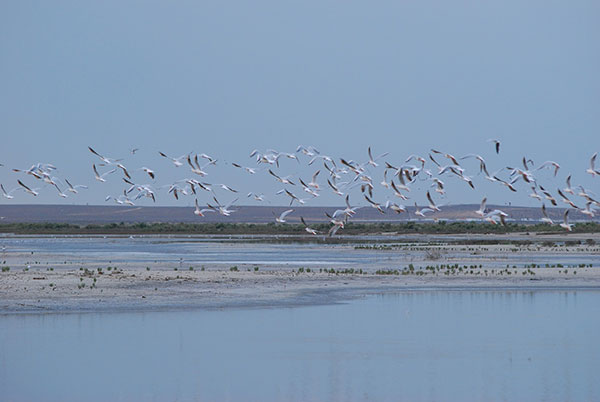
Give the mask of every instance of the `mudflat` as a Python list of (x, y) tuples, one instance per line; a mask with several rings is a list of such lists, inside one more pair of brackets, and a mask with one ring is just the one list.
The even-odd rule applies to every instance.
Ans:
[[(470, 244), (464, 241), (459, 245), (440, 242), (427, 243), (330, 245), (302, 245), (303, 253), (284, 261), (261, 264), (254, 262), (231, 264), (227, 263), (183, 264), (170, 254), (162, 260), (159, 250), (148, 259), (140, 261), (138, 251), (131, 249), (132, 260), (128, 261), (128, 249), (119, 251), (119, 263), (114, 261), (115, 253), (88, 252), (83, 249), (68, 254), (64, 243), (55, 251), (47, 247), (48, 238), (44, 237), (45, 251), (3, 250), (3, 265), (0, 274), (0, 313), (111, 311), (134, 311), (175, 309), (268, 307), (334, 303), (374, 293), (445, 289), (464, 290), (559, 289), (600, 290), (600, 248), (595, 241), (569, 237), (569, 244), (556, 239), (542, 239), (530, 244)], [(347, 256), (343, 263), (312, 263), (303, 265), (303, 260), (313, 250)], [(275, 250), (257, 244), (245, 245), (247, 258), (264, 248), (267, 253), (285, 254), (286, 244)], [(111, 239), (112, 245), (127, 239)]]

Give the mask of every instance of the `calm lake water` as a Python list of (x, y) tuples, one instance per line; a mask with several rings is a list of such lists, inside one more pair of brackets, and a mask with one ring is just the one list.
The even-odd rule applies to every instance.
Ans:
[(329, 400), (333, 401), (506, 400), (526, 401), (541, 400), (600, 400), (600, 320), (599, 315), (600, 291), (421, 291), (371, 296), (342, 304), (286, 308), (206, 310), (172, 312), (0, 315), (0, 400), (73, 401), (139, 400), (262, 401)]

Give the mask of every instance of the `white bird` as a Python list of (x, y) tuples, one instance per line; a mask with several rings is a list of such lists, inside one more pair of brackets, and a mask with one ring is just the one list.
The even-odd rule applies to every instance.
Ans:
[(296, 160), (299, 164), (300, 162), (298, 158), (295, 154), (282, 152), (282, 153), (279, 154), (282, 155), (290, 159)]
[(212, 209), (208, 208), (204, 209), (200, 209), (197, 198), (196, 200), (195, 198), (195, 207), (194, 214), (197, 216), (201, 216), (201, 217), (205, 216), (204, 213), (209, 212), (216, 212)]
[(203, 170), (208, 166), (215, 163), (217, 161), (212, 160), (212, 159), (204, 165), (203, 166), (199, 166), (198, 155), (194, 155), (194, 163), (192, 163), (192, 160), (189, 154), (188, 154), (186, 158), (189, 165), (190, 165), (191, 169), (192, 172), (201, 176), (202, 177), (206, 176), (209, 173), (207, 173)]
[(225, 190), (229, 191), (233, 193), (237, 193), (239, 191), (232, 188), (225, 184), (221, 184), (223, 183), (217, 185), (221, 188)]
[(372, 166), (375, 167), (376, 167), (379, 165), (375, 162), (378, 160), (388, 155), (389, 153), (390, 152), (386, 152), (380, 155), (376, 158), (373, 158), (371, 150), (371, 149), (370, 145), (368, 148), (368, 152), (369, 160), (367, 163)]
[(557, 191), (563, 202), (567, 204), (576, 209), (579, 209), (573, 202), (564, 195), (560, 189), (557, 190)]
[(532, 189), (532, 193), (529, 194), (529, 197), (536, 199), (540, 201), (542, 200), (542, 198), (537, 192), (535, 187), (531, 187)]
[(599, 202), (590, 196), (590, 195), (582, 186), (578, 186), (578, 187), (580, 190), (581, 191), (577, 195), (584, 198), (588, 201), (594, 204), (595, 205), (600, 206), (600, 202)]
[(11, 194), (17, 190), (21, 190), (21, 188), (19, 187), (13, 189), (8, 192), (5, 189), (1, 183), (0, 186), (0, 187), (2, 191), (3, 195), (6, 199), (12, 199), (15, 197)]
[(395, 203), (391, 202), (387, 201), (389, 202), (386, 202), (386, 208), (390, 209), (398, 214), (402, 213), (407, 211), (405, 206), (403, 205), (399, 205)]
[(433, 212), (435, 211), (429, 208), (425, 208), (419, 209), (416, 202), (414, 203), (415, 207), (415, 215), (425, 218), (426, 216), (425, 214), (429, 212)]
[(573, 195), (574, 193), (573, 189), (571, 187), (571, 175), (569, 175), (566, 179), (566, 181), (567, 187), (563, 189), (564, 192), (569, 193)]
[(63, 198), (67, 198), (67, 195), (63, 193), (56, 183), (51, 184), (57, 189), (58, 193), (59, 196)]
[(283, 212), (275, 219), (277, 223), (286, 223), (285, 217), (288, 215), (295, 210), (292, 209), (290, 209)]
[(322, 159), (324, 162), (327, 161), (335, 165), (334, 159), (329, 156), (325, 155), (315, 155), (308, 163), (309, 166), (313, 164), (317, 159)]
[(553, 161), (546, 161), (535, 170), (539, 170), (548, 167), (553, 167), (554, 169), (554, 177), (556, 177), (557, 173), (560, 168), (560, 165), (557, 163)]
[(440, 151), (433, 149), (431, 149), (431, 151), (438, 154), (442, 154), (445, 157), (452, 161), (453, 164), (457, 166), (461, 166), (460, 165), (457, 159), (452, 155), (448, 153), (444, 153)]
[(542, 222), (549, 223), (551, 226), (554, 222), (549, 217), (546, 210), (545, 204), (543, 204), (541, 208), (542, 210), (542, 214), (543, 216), (541, 220)]
[(473, 189), (475, 189), (474, 185), (470, 176), (466, 176), (462, 174), (460, 174), (459, 177), (464, 181)]
[(308, 193), (314, 197), (318, 197), (319, 195), (318, 193), (311, 188), (310, 188), (308, 184), (307, 184), (300, 178), (299, 177), (299, 181), (304, 191)]
[(591, 174), (592, 176), (596, 176), (600, 175), (600, 171), (595, 170), (595, 160), (597, 156), (597, 152), (595, 152), (592, 156), (590, 160), (590, 168), (587, 169), (586, 172), (587, 173)]
[(290, 198), (291, 199), (290, 203), (290, 207), (292, 205), (294, 201), (296, 201), (300, 204), (304, 204), (306, 200), (305, 199), (301, 199), (299, 198), (291, 192), (286, 189), (283, 189), (279, 191), (275, 194), (281, 194), (285, 192)]
[(133, 201), (129, 198), (124, 189), (123, 195), (116, 197), (110, 196), (110, 195), (105, 198), (105, 201), (114, 200), (116, 204), (122, 205), (126, 204), (131, 206), (135, 205)]
[(344, 224), (343, 221), (340, 221), (332, 220), (333, 224), (328, 233), (329, 238), (330, 237), (336, 234), (339, 229), (344, 228)]
[(319, 233), (318, 231), (314, 229), (309, 227), (305, 221), (303, 217), (300, 217), (300, 219), (302, 223), (305, 227), (305, 231), (313, 235), (318, 235)]
[(276, 174), (270, 169), (267, 171), (278, 180), (277, 181), (281, 182), (282, 184), (286, 184), (295, 185), (290, 179), (289, 181), (289, 176), (283, 177), (281, 177)]
[(433, 182), (431, 186), (436, 186), (436, 187), (435, 191), (439, 193), (440, 195), (444, 195), (445, 193), (444, 186), (444, 182), (443, 182), (437, 178), (433, 178), (432, 180)]
[[(352, 207), (349, 201), (349, 193), (345, 198), (346, 208), (343, 210), (340, 211), (347, 217), (350, 217), (356, 214), (356, 211), (357, 207)], [(334, 214), (334, 218), (336, 216), (335, 212)]]
[(427, 191), (426, 196), (429, 202), (429, 208), (434, 211), (440, 211), (439, 207), (436, 206), (429, 192), (430, 191)]
[(505, 218), (508, 217), (508, 214), (498, 209), (494, 209), (496, 210), (491, 211), (486, 214), (485, 213), (484, 220), (485, 220), (491, 223), (495, 224), (499, 223), (496, 221), (499, 220), (503, 226), (506, 226), (506, 223)]
[[(408, 200), (408, 197), (401, 193), (397, 186), (396, 185), (393, 180), (390, 183), (395, 195), (396, 196), (403, 200)], [(406, 188), (408, 187), (404, 186), (402, 186)]]
[(580, 212), (592, 218), (595, 216), (595, 210), (592, 210), (591, 207), (592, 202), (587, 201), (585, 209), (580, 210)]
[(183, 155), (177, 158), (173, 158), (168, 156), (164, 153), (159, 151), (159, 154), (164, 157), (171, 160), (177, 168), (178, 167), (183, 165), (183, 164), (182, 160), (186, 158), (187, 155)]
[(345, 194), (343, 193), (342, 193), (336, 185), (332, 184), (330, 180), (328, 179), (327, 178), (327, 182), (332, 189), (335, 194), (342, 196)]
[(127, 178), (131, 180), (131, 177), (126, 168), (123, 164), (119, 163), (117, 165), (118, 168), (122, 169), (124, 174)]
[(381, 204), (378, 203), (371, 200), (365, 193), (364, 197), (371, 205), (374, 208), (380, 212), (380, 213), (385, 214), (385, 212), (381, 205)]
[(539, 187), (542, 192), (547, 200), (549, 200), (553, 206), (557, 206), (557, 202), (556, 200), (549, 192), (545, 190), (543, 186), (540, 185)]
[(504, 185), (512, 191), (514, 192), (518, 191), (512, 185), (512, 183), (507, 182), (501, 179), (496, 176), (493, 176), (493, 179), (498, 182)]
[(488, 173), (487, 172), (486, 164), (484, 158), (477, 154), (469, 154), (459, 158), (462, 160), (469, 158), (474, 158), (478, 160), (479, 162), (480, 168), (480, 172), (486, 171), (484, 172)]
[(251, 197), (251, 196), (257, 201), (264, 201), (264, 194), (256, 194), (252, 192), (248, 193), (247, 197)]
[(112, 165), (121, 160), (119, 160), (114, 159), (105, 157), (96, 152), (95, 150), (88, 146), (88, 148), (92, 153), (100, 158), (104, 163), (108, 165)]
[(137, 170), (142, 170), (150, 176), (150, 178), (155, 179), (155, 171), (150, 169), (146, 167), (142, 167)]
[(229, 216), (236, 210), (232, 210), (228, 209), (237, 201), (237, 198), (232, 201), (225, 206), (221, 205), (218, 200), (214, 196), (213, 198), (214, 200), (217, 205), (216, 206), (212, 206), (209, 204), (206, 205), (211, 209), (215, 210), (217, 212), (221, 215), (225, 216)]
[(296, 152), (301, 152), (305, 155), (309, 157), (312, 157), (319, 154), (321, 153), (315, 148), (311, 146), (307, 147), (305, 147), (301, 145), (299, 145), (296, 150)]
[(384, 170), (383, 179), (379, 184), (385, 188), (390, 188), (390, 182), (387, 181), (387, 170), (388, 169)]
[(251, 174), (255, 174), (256, 173), (256, 169), (250, 168), (251, 167), (246, 167), (236, 163), (232, 162), (231, 164), (235, 167), (242, 169)]
[(313, 174), (311, 182), (308, 183), (308, 186), (313, 188), (317, 190), (320, 188), (318, 183), (316, 181), (318, 174), (319, 176), (320, 170), (318, 170)]
[(486, 203), (487, 199), (488, 198), (484, 197), (481, 202), (479, 210), (475, 211), (476, 214), (482, 217), (484, 217), (486, 213)]
[(72, 192), (72, 193), (76, 194), (78, 193), (77, 188), (88, 189), (88, 186), (82, 185), (72, 185), (66, 178), (65, 181), (68, 186), (68, 191)]
[(206, 154), (205, 153), (201, 153), (199, 156), (204, 159), (207, 159), (209, 162), (209, 164), (216, 165), (217, 160)]
[(413, 154), (411, 154), (405, 161), (405, 163), (407, 163), (413, 159), (414, 159), (420, 162), (421, 162), (422, 169), (423, 168), (426, 161), (423, 157)]
[(31, 189), (20, 181), (21, 180), (17, 180), (19, 185), (27, 192), (33, 195), (33, 196), (37, 196), (39, 193), (35, 190), (39, 190), (37, 189)]
[(568, 217), (569, 209), (567, 209), (564, 214), (563, 219), (563, 223), (560, 223), (560, 226), (568, 231), (572, 231), (573, 224), (569, 224), (568, 221)]
[(116, 171), (116, 168), (104, 173), (101, 175), (99, 174), (95, 165), (94, 163), (93, 166), (93, 172), (94, 170), (96, 180), (100, 181), (101, 182), (106, 182), (106, 178), (105, 180), (104, 177)]

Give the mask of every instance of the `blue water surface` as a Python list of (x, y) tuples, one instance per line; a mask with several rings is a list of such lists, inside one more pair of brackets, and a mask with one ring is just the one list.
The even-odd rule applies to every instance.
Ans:
[(0, 400), (65, 401), (143, 400), (172, 401), (294, 401), (317, 400), (345, 401), (516, 400), (570, 400), (591, 401), (600, 399), (600, 348), (598, 344), (600, 295), (599, 291), (416, 291), (368, 296), (347, 303), (306, 307), (123, 313), (47, 314), (0, 314)]

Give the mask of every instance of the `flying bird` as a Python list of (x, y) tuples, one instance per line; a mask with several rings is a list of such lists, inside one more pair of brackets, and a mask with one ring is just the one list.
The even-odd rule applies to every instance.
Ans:
[(277, 223), (286, 223), (285, 217), (295, 210), (291, 209), (290, 209), (285, 211), (284, 211), (275, 219)]

